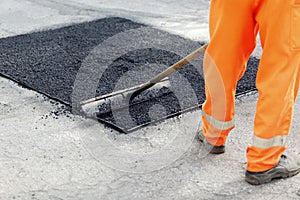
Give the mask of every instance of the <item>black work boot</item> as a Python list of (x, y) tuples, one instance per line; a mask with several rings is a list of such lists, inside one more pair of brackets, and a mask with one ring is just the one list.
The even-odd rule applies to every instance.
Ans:
[(203, 143), (205, 149), (208, 150), (209, 153), (214, 154), (221, 154), (225, 152), (225, 145), (217, 146), (215, 146), (209, 143), (206, 139), (202, 132), (203, 131), (198, 131), (197, 134), (200, 141), (201, 142)]
[(258, 185), (270, 182), (274, 179), (286, 178), (291, 177), (298, 174), (300, 171), (300, 161), (294, 158), (288, 157), (284, 155), (282, 155), (278, 164), (273, 168), (269, 170), (262, 172), (254, 172), (246, 171), (245, 176), (245, 180), (249, 183), (253, 185)]

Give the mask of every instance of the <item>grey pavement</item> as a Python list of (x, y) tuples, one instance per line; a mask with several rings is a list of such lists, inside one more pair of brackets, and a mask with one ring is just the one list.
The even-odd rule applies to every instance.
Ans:
[[(64, 109), (63, 105), (40, 94), (24, 88), (13, 82), (4, 78), (0, 79), (0, 199), (300, 199), (300, 175), (286, 180), (280, 180), (261, 186), (252, 186), (244, 182), (244, 175), (246, 160), (245, 155), (247, 146), (251, 143), (255, 105), (257, 96), (255, 92), (239, 98), (236, 103), (236, 127), (229, 136), (226, 146), (226, 154), (217, 156), (206, 154), (194, 136), (200, 122), (200, 111), (192, 112), (140, 130), (128, 135), (121, 135), (96, 121), (73, 115)], [(199, 41), (208, 40), (208, 31), (207, 18), (209, 1), (204, 0), (194, 1), (183, 1), (155, 0), (144, 2), (133, 0), (126, 2), (119, 0), (112, 1), (100, 0), (67, 0), (63, 1), (53, 0), (0, 0), (0, 37), (6, 37), (48, 29), (110, 16), (121, 16)], [(288, 152), (299, 153), (300, 101), (296, 101), (295, 114), (290, 135)], [(255, 56), (259, 56), (259, 48)]]

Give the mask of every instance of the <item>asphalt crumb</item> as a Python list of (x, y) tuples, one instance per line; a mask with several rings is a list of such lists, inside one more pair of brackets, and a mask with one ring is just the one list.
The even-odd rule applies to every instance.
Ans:
[[(42, 120), (50, 118), (57, 119), (62, 116), (72, 118), (71, 111), (78, 109), (70, 106), (77, 102), (72, 102), (73, 89), (77, 74), (83, 62), (93, 49), (104, 41), (113, 36), (120, 33), (146, 26), (127, 19), (116, 17), (111, 17), (84, 23), (76, 24), (58, 29), (43, 31), (6, 38), (0, 39), (0, 75), (10, 79), (20, 84), (20, 86), (35, 90), (46, 97), (56, 108), (47, 115), (42, 116)], [(98, 115), (99, 121), (104, 123), (113, 128), (118, 128), (121, 130), (126, 130), (146, 125), (152, 121), (152, 116), (157, 116), (164, 118), (172, 117), (176, 116), (190, 107), (201, 105), (205, 99), (204, 90), (204, 82), (200, 71), (191, 65), (187, 65), (178, 72), (187, 79), (197, 97), (197, 103), (193, 102), (190, 94), (185, 94), (185, 97), (178, 100), (177, 96), (166, 88), (161, 91), (160, 98), (151, 98), (145, 99), (140, 103), (133, 105), (129, 105), (130, 112), (130, 116), (116, 113), (124, 120), (121, 122), (116, 121), (115, 117), (110, 108), (105, 114)], [(147, 64), (161, 64), (169, 66), (182, 58), (176, 53), (154, 48), (141, 49), (127, 53), (116, 59), (113, 62), (99, 79), (98, 87), (96, 91), (96, 95), (106, 94), (112, 92), (118, 80), (125, 74), (139, 68), (139, 66)], [(259, 60), (251, 57), (248, 63), (248, 67), (244, 76), (239, 82), (237, 88), (237, 95), (242, 94), (255, 89), (255, 79)], [(149, 114), (153, 105), (161, 105), (165, 110), (165, 116), (160, 116), (160, 110), (156, 113)], [(180, 37), (167, 33), (164, 37), (175, 43)], [(192, 44), (199, 47), (205, 43), (184, 39), (187, 45)], [(140, 77), (138, 82), (143, 82), (144, 77)], [(184, 94), (184, 89), (177, 88)], [(163, 38), (153, 38), (153, 40), (158, 40)], [(174, 85), (176, 85), (177, 80), (174, 80)], [(83, 96), (82, 99), (88, 99)], [(134, 123), (129, 123), (133, 120)]]

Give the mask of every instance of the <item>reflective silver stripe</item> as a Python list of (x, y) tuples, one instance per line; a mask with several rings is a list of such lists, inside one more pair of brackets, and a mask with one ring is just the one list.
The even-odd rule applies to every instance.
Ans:
[(227, 130), (233, 127), (234, 127), (234, 119), (230, 120), (232, 121), (224, 122), (220, 121), (216, 119), (202, 111), (202, 115), (206, 118), (206, 120), (216, 128), (220, 130)]
[(278, 136), (268, 139), (261, 138), (256, 136), (254, 136), (253, 139), (253, 146), (259, 148), (268, 148), (276, 146), (285, 146), (287, 143), (287, 136)]

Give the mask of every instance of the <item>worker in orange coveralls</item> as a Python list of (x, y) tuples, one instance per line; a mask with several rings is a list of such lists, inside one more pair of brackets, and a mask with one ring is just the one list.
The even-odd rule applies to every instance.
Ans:
[(202, 108), (203, 113), (202, 117), (203, 127), (199, 134), (200, 141), (214, 154), (224, 153), (226, 138), (234, 126), (234, 103), (237, 81), (243, 76), (249, 56), (255, 48), (257, 33), (259, 33), (263, 51), (258, 70), (256, 81), (258, 96), (254, 126), (254, 136), (252, 144), (247, 150), (247, 168), (244, 179), (251, 184), (257, 185), (269, 182), (275, 178), (284, 178), (293, 176), (300, 172), (300, 164), (298, 160), (283, 154), (287, 146), (287, 137), (289, 133), (295, 101), (298, 93), (299, 82), (300, 50), (300, 0), (211, 0), (210, 11), (210, 36), (211, 40), (207, 48), (204, 59), (204, 71), (206, 98)]

